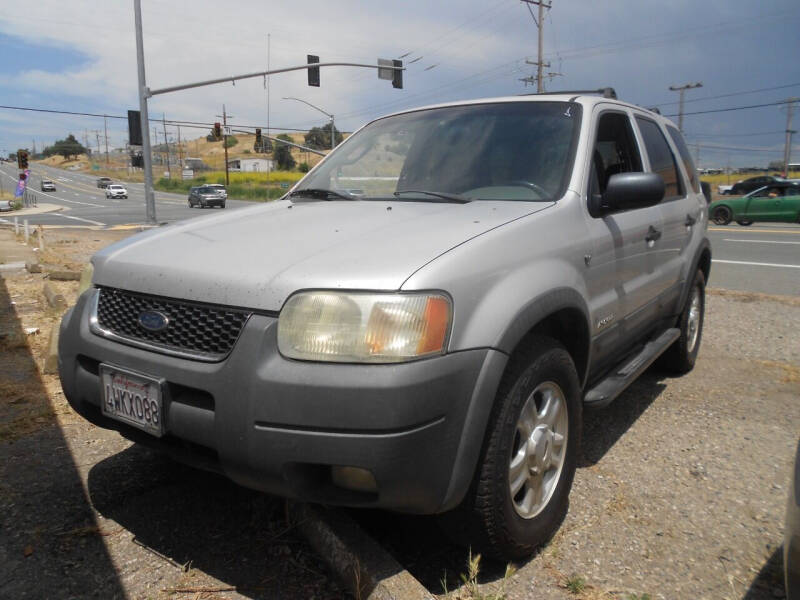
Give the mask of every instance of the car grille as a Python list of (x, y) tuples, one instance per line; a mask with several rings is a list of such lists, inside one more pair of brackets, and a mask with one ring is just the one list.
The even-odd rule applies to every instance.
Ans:
[[(251, 313), (242, 310), (206, 305), (135, 293), (112, 288), (100, 288), (97, 306), (97, 320), (100, 328), (117, 336), (144, 344), (156, 350), (205, 358), (221, 360), (230, 352)], [(168, 318), (168, 326), (160, 331), (150, 331), (139, 325), (139, 315), (147, 310), (160, 312)]]

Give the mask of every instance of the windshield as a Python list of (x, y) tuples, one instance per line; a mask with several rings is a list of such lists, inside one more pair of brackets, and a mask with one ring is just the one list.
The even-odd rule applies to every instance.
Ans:
[(201, 187), (198, 191), (199, 193), (204, 194), (215, 194), (219, 191), (217, 189), (210, 187)]
[(563, 102), (509, 102), (429, 109), (384, 118), (369, 125), (350, 138), (295, 189), (295, 195), (305, 189), (345, 192), (361, 199), (421, 200), (430, 201), (436, 199), (430, 193), (457, 195), (469, 200), (512, 200), (533, 201), (554, 200), (562, 195), (570, 174), (580, 122), (580, 105)]

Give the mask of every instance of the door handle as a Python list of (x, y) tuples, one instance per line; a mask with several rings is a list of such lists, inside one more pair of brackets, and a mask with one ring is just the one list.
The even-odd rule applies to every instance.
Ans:
[(662, 232), (651, 225), (649, 227), (647, 235), (645, 237), (646, 242), (654, 242), (661, 238)]
[(698, 219), (688, 214), (686, 216), (685, 225), (686, 227), (690, 227), (694, 225)]

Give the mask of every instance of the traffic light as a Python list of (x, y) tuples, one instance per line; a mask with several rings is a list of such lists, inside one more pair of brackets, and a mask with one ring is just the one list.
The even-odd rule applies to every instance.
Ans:
[(221, 125), (219, 122), (215, 122), (214, 125), (212, 132), (213, 135), (216, 140), (220, 140), (222, 138), (222, 134)]
[[(308, 78), (308, 85), (315, 87), (320, 87), (320, 68), (318, 67), (307, 68)], [(309, 64), (320, 63), (319, 56), (313, 55), (307, 55), (307, 62)]]
[(403, 64), (402, 60), (393, 59), (392, 62), (394, 67), (400, 67), (399, 69), (395, 69), (393, 73), (392, 84), (394, 88), (401, 89), (403, 88), (403, 73), (402, 68)]
[(17, 155), (18, 163), (18, 167), (23, 170), (28, 168), (28, 158), (29, 156), (27, 150), (18, 150)]
[(255, 135), (254, 152), (262, 152), (262, 147), (263, 141), (262, 137), (261, 128), (255, 128)]
[(136, 146), (142, 146), (141, 118), (141, 114), (140, 111), (128, 110), (129, 145)]

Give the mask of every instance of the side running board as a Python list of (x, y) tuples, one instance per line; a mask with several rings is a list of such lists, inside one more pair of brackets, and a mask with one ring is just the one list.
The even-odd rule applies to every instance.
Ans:
[(588, 408), (601, 408), (607, 406), (615, 399), (635, 380), (665, 351), (680, 337), (680, 330), (676, 328), (671, 328), (666, 330), (657, 338), (647, 343), (638, 354), (612, 371), (606, 378), (602, 380), (593, 388), (586, 393), (584, 400), (584, 406)]

